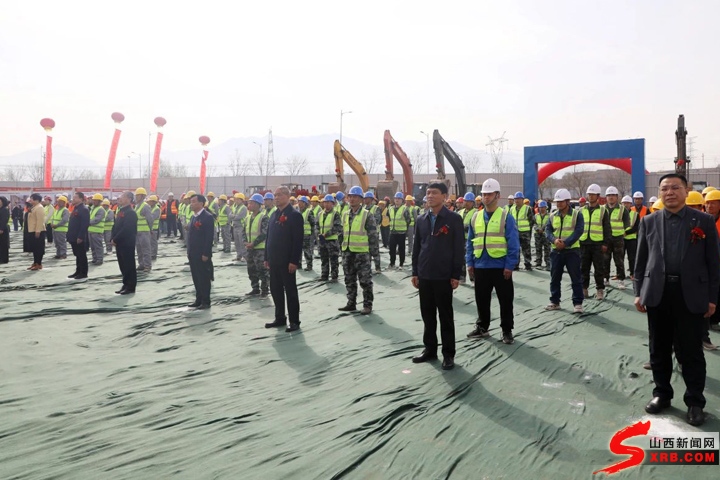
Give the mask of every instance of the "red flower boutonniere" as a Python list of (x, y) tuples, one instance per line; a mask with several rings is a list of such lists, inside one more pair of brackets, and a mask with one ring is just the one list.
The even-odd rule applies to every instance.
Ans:
[(704, 232), (701, 228), (697, 227), (696, 227), (691, 230), (691, 236), (690, 240), (692, 244), (696, 244), (698, 241), (706, 238), (706, 236)]
[(199, 230), (202, 225), (202, 223), (198, 221), (197, 220), (194, 224), (194, 228), (197, 230)]
[(284, 225), (287, 219), (287, 218), (284, 214), (279, 217), (278, 222), (280, 225)]
[(78, 216), (78, 212), (77, 211), (73, 211), (73, 216), (77, 217)]
[(448, 225), (445, 225), (439, 229), (438, 232), (433, 234), (433, 236), (446, 235), (450, 232), (449, 231)]
[(119, 212), (121, 213), (118, 213), (118, 217), (120, 218), (124, 218), (124, 216), (125, 216), (123, 212)]

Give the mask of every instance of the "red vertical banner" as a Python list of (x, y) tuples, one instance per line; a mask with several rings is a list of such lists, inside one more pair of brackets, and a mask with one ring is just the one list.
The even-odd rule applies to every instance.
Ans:
[(55, 121), (49, 118), (45, 118), (40, 121), (41, 126), (46, 130), (46, 147), (44, 169), (44, 188), (51, 188), (52, 184), (52, 136), (51, 134), (52, 130), (55, 126)]
[(116, 128), (113, 137), (106, 170), (106, 174), (104, 186), (105, 190), (111, 188), (111, 182), (117, 150), (121, 134), (120, 125), (124, 119), (124, 115), (118, 112), (114, 112), (111, 117), (116, 124)]
[(158, 132), (156, 142), (154, 154), (150, 181), (150, 192), (156, 192), (157, 180), (159, 172), (159, 166), (161, 149), (163, 137), (162, 128), (166, 125), (166, 120), (162, 117), (155, 117), (154, 122), (158, 128)]
[(200, 142), (203, 147), (203, 155), (201, 160), (200, 177), (200, 192), (203, 196), (205, 194), (206, 178), (206, 162), (208, 158), (209, 152), (207, 149), (207, 146), (210, 142), (210, 138), (207, 136), (202, 136), (198, 138)]

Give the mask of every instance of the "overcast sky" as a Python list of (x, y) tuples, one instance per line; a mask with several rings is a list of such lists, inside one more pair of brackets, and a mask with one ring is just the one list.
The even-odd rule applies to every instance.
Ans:
[(720, 4), (717, 0), (674, 2), (663, 0), (589, 2), (516, 0), (490, 1), (293, 1), (263, 2), (123, 0), (4, 2), (0, 16), (0, 156), (37, 148), (45, 139), (38, 120), (47, 116), (56, 120), (55, 142), (105, 163), (114, 126), (109, 114), (118, 110), (126, 115), (118, 158), (132, 151), (147, 152), (148, 131), (156, 131), (151, 119), (160, 115), (167, 119), (164, 148), (175, 150), (198, 148), (199, 135), (209, 135), (215, 144), (233, 137), (264, 135), (271, 125), (276, 135), (289, 137), (338, 132), (340, 109), (354, 111), (344, 119), (344, 135), (380, 145), (383, 129), (390, 129), (396, 139), (424, 139), (420, 131), (438, 128), (445, 137), (483, 150), (488, 137), (506, 134), (514, 151), (524, 146), (645, 137), (649, 170), (670, 166), (675, 152), (674, 131), (678, 114), (684, 112), (697, 154), (705, 152), (707, 166), (720, 160), (719, 32)]

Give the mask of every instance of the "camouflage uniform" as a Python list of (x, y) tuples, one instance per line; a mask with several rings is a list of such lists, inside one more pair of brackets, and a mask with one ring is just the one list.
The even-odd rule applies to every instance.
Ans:
[[(329, 272), (333, 280), (338, 278), (340, 246), (339, 239), (327, 240), (323, 236), (319, 236), (319, 241), (320, 245), (319, 249), (321, 258), (321, 280), (327, 280)], [(319, 217), (320, 218), (319, 227), (320, 235), (339, 236), (342, 232), (341, 216), (337, 211), (333, 210), (330, 212), (322, 212)], [(325, 228), (324, 223), (326, 215), (334, 214), (331, 228), (324, 232)]]
[(549, 257), (551, 248), (550, 244), (545, 234), (545, 230), (547, 219), (550, 217), (548, 213), (543, 214), (537, 213), (536, 218), (537, 222), (534, 228), (536, 259), (536, 267), (541, 267), (544, 259), (547, 267), (550, 267), (550, 257)]
[(356, 306), (358, 290), (357, 286), (358, 280), (363, 291), (363, 307), (371, 309), (374, 301), (371, 265), (371, 256), (379, 255), (379, 250), (377, 228), (374, 216), (368, 212), (364, 227), (368, 238), (369, 252), (352, 252), (349, 245), (350, 241), (350, 227), (355, 217), (363, 212), (361, 207), (356, 214), (349, 207), (343, 216), (344, 241), (342, 245), (343, 267), (348, 305)]
[(234, 204), (231, 216), (231, 221), (236, 250), (236, 261), (247, 257), (247, 250), (244, 244), (244, 229), (245, 219), (248, 214), (248, 208), (243, 204)]
[[(478, 210), (474, 208), (469, 210), (464, 209), (455, 212), (463, 218), (464, 231), (465, 239), (466, 244), (469, 231), (469, 227), (472, 219), (474, 215)], [(463, 267), (462, 272), (460, 276), (460, 281), (465, 283), (467, 275), (467, 267), (466, 262), (465, 255), (463, 255)]]
[[(530, 230), (526, 231), (518, 231), (520, 244), (525, 267), (527, 269), (531, 269), (532, 265), (532, 251), (531, 247), (532, 233), (532, 227), (536, 224), (533, 209), (528, 206), (527, 211), (527, 220), (529, 224)], [(509, 212), (514, 218), (518, 224), (518, 228), (521, 228), (518, 221), (518, 207), (514, 206), (509, 208)], [(519, 269), (520, 260), (518, 256), (518, 263), (515, 269)]]
[[(611, 236), (610, 240), (611, 246), (604, 256), (604, 270), (606, 283), (610, 279), (611, 257), (616, 267), (617, 278), (620, 282), (625, 280), (625, 276), (624, 261), (625, 253), (624, 232), (631, 227), (628, 210), (621, 205), (617, 205), (612, 209), (606, 205), (607, 214), (610, 220), (611, 232)], [(613, 211), (620, 209), (619, 216), (619, 221), (622, 225), (617, 229), (613, 229)]]
[[(261, 290), (263, 294), (268, 294), (268, 269), (264, 266), (265, 254), (264, 246), (260, 249), (256, 249), (252, 248), (247, 250), (247, 266), (249, 279), (250, 279), (253, 291)], [(268, 229), (268, 217), (264, 214), (260, 221), (260, 233), (251, 243), (255, 246), (266, 241)], [(246, 244), (250, 241), (248, 239), (252, 222), (259, 214), (252, 214), (248, 213), (245, 229), (243, 231), (243, 240)]]
[[(379, 246), (379, 230), (377, 227), (381, 225), (382, 219), (382, 212), (380, 208), (376, 205), (366, 205), (365, 207), (372, 215), (375, 221), (375, 234), (378, 238), (377, 241)], [(381, 269), (379, 247), (372, 256), (374, 263), (376, 271), (379, 273)]]
[[(307, 270), (311, 270), (313, 265), (314, 245), (315, 235), (316, 237), (315, 218), (312, 209), (308, 207), (300, 213), (303, 217), (304, 221), (303, 254), (305, 261)], [(309, 225), (309, 229), (304, 226)]]

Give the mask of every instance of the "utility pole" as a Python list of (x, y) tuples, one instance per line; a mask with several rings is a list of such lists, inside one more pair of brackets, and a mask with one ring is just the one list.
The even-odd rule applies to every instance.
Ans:
[(687, 179), (687, 165), (690, 160), (687, 156), (686, 142), (687, 136), (687, 131), (685, 128), (685, 122), (684, 115), (680, 114), (678, 118), (678, 126), (675, 134), (676, 138), (677, 154), (675, 161), (675, 172), (686, 177)]
[(502, 162), (502, 158), (505, 145), (509, 140), (505, 138), (505, 131), (500, 137), (495, 139), (488, 137), (489, 141), (485, 146), (490, 147), (490, 151), (492, 159), (492, 173), (502, 173), (506, 170)]
[(267, 171), (271, 171), (271, 174), (275, 174), (274, 150), (273, 143), (272, 130), (271, 126), (269, 130), (268, 145)]
[(339, 140), (342, 146), (342, 132), (343, 116), (346, 114), (350, 114), (354, 112), (350, 111), (343, 111), (341, 108), (340, 117), (340, 131)]

